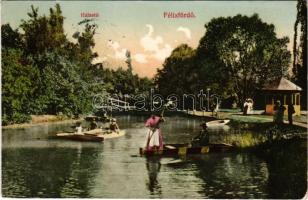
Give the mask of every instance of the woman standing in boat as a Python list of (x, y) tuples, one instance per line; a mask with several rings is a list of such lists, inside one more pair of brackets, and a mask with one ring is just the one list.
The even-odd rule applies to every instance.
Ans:
[(159, 116), (151, 115), (151, 117), (146, 121), (145, 126), (150, 129), (149, 130), (147, 134), (145, 148), (147, 150), (162, 150), (163, 148), (163, 143), (162, 134), (159, 126), (161, 122), (164, 122), (164, 118), (160, 114)]

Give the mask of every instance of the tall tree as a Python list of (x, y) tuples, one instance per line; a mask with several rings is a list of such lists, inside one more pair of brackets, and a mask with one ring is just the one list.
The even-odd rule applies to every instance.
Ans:
[[(212, 19), (209, 23), (205, 25), (206, 31), (205, 35), (201, 39), (197, 51), (197, 62), (201, 69), (199, 70), (209, 72), (208, 68), (213, 69), (212, 73), (208, 73), (206, 77), (198, 77), (201, 79), (211, 79), (211, 76), (214, 76), (213, 83), (221, 84), (219, 88), (223, 90), (227, 83), (231, 83), (230, 91), (238, 98), (238, 102), (242, 105), (244, 101), (247, 97), (253, 97), (257, 89), (261, 88), (265, 82), (278, 78), (287, 74), (287, 69), (290, 62), (290, 53), (287, 49), (287, 44), (290, 40), (286, 37), (282, 38), (277, 38), (274, 25), (264, 23), (256, 14), (250, 17), (239, 15), (232, 17), (223, 17)], [(222, 82), (215, 80), (219, 74), (225, 80)]]
[[(298, 0), (297, 3), (297, 13), (296, 20), (294, 26), (293, 59), (293, 70), (295, 82), (300, 86), (302, 87), (303, 91), (303, 97), (302, 104), (306, 109), (307, 105), (307, 1), (305, 0)], [(298, 43), (299, 40), (299, 45)]]
[(157, 73), (155, 77), (155, 82), (161, 95), (165, 96), (165, 97), (172, 93), (182, 96), (184, 93), (188, 93), (193, 91), (193, 87), (195, 86), (196, 82), (195, 82), (197, 75), (194, 69), (193, 59), (195, 52), (193, 49), (186, 44), (182, 44), (177, 47), (172, 51), (171, 55), (167, 58), (163, 64), (163, 69), (158, 69)]
[(6, 124), (13, 122), (14, 123), (20, 123), (25, 121), (29, 119), (29, 114), (31, 114), (31, 108), (33, 105), (33, 97), (35, 90), (37, 86), (33, 80), (37, 80), (39, 76), (38, 70), (30, 64), (26, 64), (22, 55), (22, 51), (15, 49), (10, 48), (3, 52), (2, 57), (2, 109), (3, 123)]
[(2, 50), (10, 48), (21, 48), (22, 46), (21, 36), (18, 31), (19, 30), (13, 30), (9, 24), (5, 24), (1, 26), (1, 40)]

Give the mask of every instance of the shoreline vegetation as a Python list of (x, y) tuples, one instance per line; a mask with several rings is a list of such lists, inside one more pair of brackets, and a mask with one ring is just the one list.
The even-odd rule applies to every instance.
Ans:
[(36, 126), (51, 124), (73, 123), (82, 120), (82, 118), (71, 118), (67, 116), (61, 115), (31, 115), (31, 120), (28, 122), (24, 123), (20, 123), (12, 124), (4, 126), (2, 124), (2, 129), (15, 129), (28, 128)]

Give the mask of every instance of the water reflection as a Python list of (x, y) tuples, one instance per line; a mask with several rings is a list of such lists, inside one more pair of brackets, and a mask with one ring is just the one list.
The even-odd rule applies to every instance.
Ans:
[(205, 195), (211, 198), (266, 198), (266, 186), (268, 175), (267, 164), (262, 160), (248, 154), (244, 153), (239, 153), (237, 154), (217, 154), (207, 155), (199, 157), (196, 157), (191, 161), (198, 166), (199, 171), (197, 176), (201, 178), (204, 182), (203, 186)]
[(147, 158), (146, 161), (146, 167), (148, 174), (149, 180), (147, 183), (147, 187), (152, 195), (156, 195), (161, 198), (161, 196), (160, 196), (162, 193), (161, 186), (158, 181), (157, 178), (159, 172), (161, 167), (160, 158), (154, 157), (152, 158)]
[(89, 195), (88, 191), (94, 174), (98, 171), (97, 162), (99, 151), (92, 148), (41, 148), (39, 149), (23, 148), (17, 149), (4, 149), (2, 159), (3, 172), (2, 181), (2, 192), (8, 197), (55, 197), (86, 197)]

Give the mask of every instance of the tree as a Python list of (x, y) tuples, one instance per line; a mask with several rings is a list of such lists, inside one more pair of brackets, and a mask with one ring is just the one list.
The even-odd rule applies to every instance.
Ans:
[(19, 50), (13, 49), (9, 49), (3, 53), (2, 58), (2, 112), (4, 125), (12, 122), (15, 123), (20, 123), (29, 120), (29, 114), (31, 114), (32, 98), (34, 94), (36, 87), (33, 80), (37, 80), (39, 73), (37, 69), (30, 64), (25, 64), (25, 63), (22, 57), (22, 52)]
[[(303, 100), (301, 101), (304, 107), (306, 108), (307, 104), (307, 1), (303, 0), (298, 0), (297, 3), (297, 14), (295, 23), (294, 27), (293, 58), (293, 70), (295, 82), (300, 86), (302, 87), (303, 91)], [(299, 45), (297, 42), (299, 39)], [(297, 34), (300, 33), (300, 35)]]
[(2, 50), (10, 48), (21, 48), (22, 46), (21, 36), (18, 32), (18, 30), (13, 30), (9, 24), (5, 24), (1, 26), (1, 38)]
[(169, 57), (164, 61), (162, 69), (158, 69), (157, 73), (154, 79), (158, 87), (158, 90), (160, 94), (166, 97), (172, 93), (182, 96), (185, 92), (186, 93), (192, 92), (195, 85), (196, 84), (195, 79), (197, 75), (194, 69), (193, 59), (195, 51), (190, 47), (186, 44), (182, 44), (174, 49)]
[(290, 40), (286, 37), (282, 38), (277, 38), (274, 25), (263, 23), (256, 13), (250, 17), (239, 15), (232, 17), (226, 17), (215, 18), (205, 25), (206, 31), (205, 35), (201, 39), (196, 54), (196, 58), (197, 66), (201, 67), (200, 71), (206, 73), (200, 73), (199, 80), (205, 79), (214, 84), (218, 84), (220, 90), (224, 90), (228, 87), (227, 93), (236, 96), (241, 106), (247, 97), (253, 97), (256, 91), (262, 87), (264, 83), (286, 75), (288, 66), (290, 62), (290, 53), (287, 49), (287, 44)]
[(23, 36), (24, 42), (24, 49), (26, 54), (36, 55), (39, 56), (42, 52), (54, 49), (55, 48), (59, 48), (64, 47), (68, 40), (67, 39), (64, 32), (63, 25), (64, 17), (62, 16), (62, 12), (59, 4), (56, 4), (55, 9), (50, 8), (50, 13), (49, 17), (45, 16), (38, 16), (38, 8), (34, 8), (33, 4), (31, 7), (31, 12), (27, 14), (30, 18), (28, 21), (22, 20), (22, 24), (20, 26), (24, 32)]
[(64, 18), (59, 4), (56, 4), (55, 8), (50, 8), (49, 15), (39, 16), (38, 9), (31, 6), (31, 12), (28, 13), (30, 20), (23, 20), (20, 26), (22, 30), (21, 33), (11, 28), (9, 24), (2, 25), (2, 55), (3, 61), (2, 65), (3, 95), (2, 102), (3, 110), (2, 115), (4, 123), (20, 123), (29, 120), (31, 114), (57, 114), (62, 113), (69, 116), (83, 114), (93, 113), (92, 100), (95, 95), (104, 91), (113, 92), (124, 94), (135, 94), (139, 92), (144, 92), (151, 83), (148, 79), (140, 79), (137, 75), (133, 75), (131, 70), (122, 70), (121, 68), (116, 71), (103, 68), (103, 63), (93, 63), (93, 59), (99, 55), (93, 51), (95, 44), (94, 37), (96, 33), (97, 25), (90, 19), (85, 19), (77, 24), (84, 26), (84, 30), (73, 35), (76, 40), (75, 42), (68, 40), (63, 27)]

